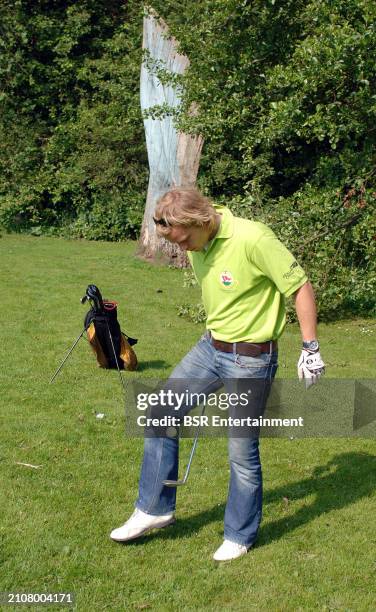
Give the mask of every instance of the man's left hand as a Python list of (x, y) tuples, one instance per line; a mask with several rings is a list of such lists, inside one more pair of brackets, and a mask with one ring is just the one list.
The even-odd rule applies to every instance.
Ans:
[(306, 390), (312, 385), (318, 382), (320, 376), (325, 373), (325, 365), (322, 359), (319, 351), (313, 352), (303, 348), (297, 366), (299, 379), (305, 381)]

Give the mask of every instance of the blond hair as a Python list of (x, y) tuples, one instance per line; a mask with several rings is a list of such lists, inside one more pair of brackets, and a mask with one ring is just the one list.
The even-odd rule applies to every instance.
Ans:
[(165, 193), (157, 202), (155, 213), (155, 217), (157, 233), (161, 236), (165, 236), (169, 234), (172, 226), (202, 227), (205, 226), (211, 231), (216, 227), (216, 212), (213, 204), (210, 199), (204, 196), (196, 188), (190, 188), (176, 187)]

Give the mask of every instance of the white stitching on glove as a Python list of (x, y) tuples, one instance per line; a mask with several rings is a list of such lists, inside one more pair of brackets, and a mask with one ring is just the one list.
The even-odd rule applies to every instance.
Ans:
[(325, 365), (322, 359), (319, 351), (311, 352), (307, 349), (303, 349), (300, 356), (297, 366), (299, 379), (305, 381), (306, 390), (312, 385), (318, 382), (320, 376), (325, 373)]

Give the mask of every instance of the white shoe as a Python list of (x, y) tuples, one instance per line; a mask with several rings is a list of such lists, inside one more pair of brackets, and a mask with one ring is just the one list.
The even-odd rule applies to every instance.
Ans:
[(231, 541), (225, 539), (221, 546), (217, 550), (213, 555), (213, 559), (217, 561), (225, 561), (235, 559), (247, 553), (248, 551), (247, 547)]
[(122, 526), (112, 531), (109, 537), (116, 541), (123, 542), (135, 539), (153, 529), (165, 527), (175, 522), (175, 518), (173, 513), (159, 516), (147, 514), (136, 508), (135, 510), (127, 522)]

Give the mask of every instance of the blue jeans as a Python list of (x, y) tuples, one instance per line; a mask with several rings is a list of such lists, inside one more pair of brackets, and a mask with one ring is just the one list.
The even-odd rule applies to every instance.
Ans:
[[(256, 394), (258, 403), (263, 405), (258, 407), (260, 415), (263, 410), (271, 384), (277, 369), (277, 352), (263, 353), (256, 357), (246, 356), (218, 351), (212, 345), (210, 336), (207, 332), (175, 368), (170, 378), (181, 382), (188, 379), (191, 392), (208, 393), (215, 391), (224, 385), (228, 393), (233, 392), (238, 380), (262, 383), (263, 392)], [(255, 542), (262, 515), (262, 476), (258, 436), (236, 437), (229, 436), (228, 445), (230, 468), (230, 483), (224, 521), (224, 538), (249, 547)], [(139, 486), (139, 495), (135, 506), (141, 510), (152, 515), (162, 515), (172, 513), (176, 505), (176, 488), (171, 488), (163, 485), (163, 479), (178, 479), (178, 456), (179, 444), (177, 438), (163, 437), (145, 437), (144, 454)]]

